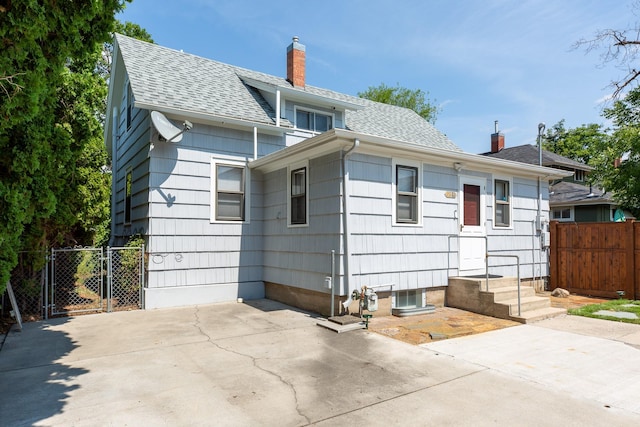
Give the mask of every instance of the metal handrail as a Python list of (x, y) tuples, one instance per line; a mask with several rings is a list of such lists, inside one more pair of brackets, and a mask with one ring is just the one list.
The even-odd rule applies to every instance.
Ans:
[[(457, 234), (452, 234), (447, 236), (448, 238), (447, 267), (447, 272), (451, 269), (449, 265), (449, 256), (451, 252), (451, 237), (458, 238), (462, 237), (469, 238), (481, 238), (485, 239), (485, 266), (486, 282), (485, 288), (487, 292), (489, 289), (489, 271), (488, 258), (493, 257), (516, 258), (517, 262), (517, 280), (518, 284), (517, 288), (518, 300), (518, 316), (521, 316), (521, 298), (520, 263), (518, 255), (504, 255), (490, 254), (488, 248), (488, 236), (476, 236), (472, 235), (466, 236), (461, 236)], [(460, 273), (460, 267), (458, 264), (458, 273)], [(460, 248), (458, 243), (458, 245), (458, 251)]]

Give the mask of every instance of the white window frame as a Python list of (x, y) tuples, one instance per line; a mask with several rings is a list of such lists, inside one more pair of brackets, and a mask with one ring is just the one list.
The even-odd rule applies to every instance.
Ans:
[[(493, 181), (493, 228), (496, 229), (506, 230), (513, 229), (513, 179), (510, 177), (493, 176)], [(507, 182), (509, 188), (508, 197), (509, 200), (505, 203), (499, 203), (496, 197), (496, 182), (498, 181)], [(496, 219), (497, 215), (497, 205), (499, 204), (503, 205), (507, 204), (509, 208), (508, 209), (509, 222), (508, 225), (502, 225), (498, 224)]]
[(328, 130), (335, 128), (335, 114), (333, 113), (306, 107), (300, 106), (294, 106), (294, 124), (295, 128), (305, 131), (317, 133), (321, 133), (326, 132), (325, 130), (319, 131), (315, 129), (315, 116), (314, 119), (314, 124), (313, 129), (307, 129), (298, 127), (297, 119), (298, 111), (302, 111), (310, 113), (317, 114), (329, 117), (331, 120), (331, 126)]
[(576, 169), (574, 172), (574, 181), (579, 182), (584, 182), (585, 180), (585, 176), (586, 174), (584, 170), (582, 170)]
[[(250, 170), (247, 166), (246, 161), (230, 160), (219, 158), (211, 158), (211, 176), (210, 221), (212, 223), (245, 224), (250, 222), (251, 198), (250, 184), (251, 180), (251, 175)], [(243, 168), (244, 176), (244, 207), (243, 205), (244, 218), (241, 220), (221, 219), (217, 219), (217, 190), (216, 186), (217, 182), (217, 165), (229, 166)]]
[[(423, 297), (423, 293), (421, 289), (408, 289), (404, 290), (395, 291), (394, 293), (393, 308), (419, 308), (424, 307)], [(408, 299), (409, 293), (414, 293), (415, 299), (415, 305), (399, 305), (402, 299)]]
[[(564, 206), (562, 207), (557, 207), (551, 208), (550, 215), (551, 220), (554, 220), (562, 222), (573, 222), (574, 220), (574, 207), (568, 206)], [(555, 218), (554, 216), (554, 212), (557, 211), (563, 211), (568, 209), (569, 211), (569, 218)]]
[[(392, 161), (392, 226), (409, 227), (421, 227), (423, 224), (422, 204), (423, 196), (423, 174), (422, 163), (417, 161), (404, 159), (394, 158)], [(399, 222), (397, 218), (397, 166), (413, 168), (417, 169), (417, 213), (416, 211), (417, 219), (416, 223), (410, 222)]]
[[(309, 168), (308, 161), (306, 161), (287, 166), (287, 225), (292, 228), (301, 227), (309, 227)], [(305, 202), (306, 206), (305, 213), (306, 218), (304, 223), (292, 223), (292, 219), (291, 210), (292, 206), (291, 201), (292, 197), (291, 176), (292, 172), (303, 168), (305, 169)]]
[[(488, 179), (484, 178), (472, 176), (460, 176), (459, 181), (459, 216), (460, 234), (461, 236), (470, 235), (486, 235), (486, 218), (487, 212), (486, 196), (487, 192), (486, 188)], [(463, 226), (464, 222), (464, 184), (480, 186), (480, 226)]]

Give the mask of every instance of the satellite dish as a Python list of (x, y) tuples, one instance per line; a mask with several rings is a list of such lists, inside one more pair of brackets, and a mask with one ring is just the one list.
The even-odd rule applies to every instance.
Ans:
[(180, 142), (182, 138), (182, 134), (192, 128), (192, 124), (186, 120), (183, 124), (183, 128), (182, 130), (175, 126), (161, 113), (157, 111), (151, 111), (151, 119), (154, 126), (162, 137), (168, 142)]

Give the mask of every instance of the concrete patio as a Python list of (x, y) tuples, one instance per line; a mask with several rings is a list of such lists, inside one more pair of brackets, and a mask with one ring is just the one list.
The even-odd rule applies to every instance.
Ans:
[[(317, 326), (313, 315), (265, 299), (242, 304), (223, 304), (148, 311), (136, 311), (84, 316), (25, 324), (23, 332), (10, 331), (0, 352), (1, 423), (10, 426), (45, 425), (93, 426), (98, 425), (275, 425), (279, 426), (364, 424), (373, 425), (597, 425), (636, 426), (640, 421), (640, 350), (632, 344), (640, 340), (640, 329), (634, 325), (622, 332), (612, 322), (568, 317), (416, 346), (364, 330), (339, 334)], [(603, 337), (588, 336), (595, 328), (592, 321), (604, 326)], [(554, 360), (562, 360), (562, 369), (549, 369)]]

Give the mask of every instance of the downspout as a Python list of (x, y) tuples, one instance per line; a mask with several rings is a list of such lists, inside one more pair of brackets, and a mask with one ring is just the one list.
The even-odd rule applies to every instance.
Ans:
[(342, 190), (343, 196), (342, 200), (343, 208), (343, 216), (342, 220), (344, 237), (343, 242), (343, 269), (346, 282), (347, 295), (350, 295), (351, 274), (349, 269), (351, 256), (350, 249), (350, 235), (348, 227), (348, 219), (349, 215), (348, 206), (348, 183), (349, 173), (347, 167), (347, 161), (349, 156), (358, 148), (360, 141), (356, 138), (352, 147), (345, 152), (343, 151), (341, 166), (342, 166)]
[[(542, 166), (542, 134), (545, 128), (545, 125), (542, 121), (538, 126), (538, 136), (539, 166)], [(538, 209), (537, 228), (541, 227), (541, 206), (542, 202), (541, 177), (538, 177)]]
[(258, 157), (258, 136), (257, 127), (254, 126), (253, 129), (253, 160), (256, 160)]
[[(538, 251), (539, 257), (539, 277), (542, 278), (542, 248), (540, 238), (541, 240), (542, 226), (542, 213), (541, 209), (542, 201), (542, 177), (538, 177), (538, 208), (536, 222), (536, 227), (538, 234), (538, 241), (539, 247)], [(539, 162), (539, 166), (542, 167), (542, 135), (545, 129), (545, 123), (541, 122), (538, 126), (538, 140)], [(533, 259), (532, 262), (536, 262)]]
[(113, 246), (115, 237), (116, 217), (115, 213), (116, 203), (116, 185), (118, 168), (117, 167), (117, 151), (118, 129), (118, 108), (114, 107), (112, 110), (112, 134), (111, 165), (111, 178), (112, 182), (111, 197), (111, 230), (109, 242), (109, 246)]
[(276, 90), (276, 127), (280, 127), (280, 121), (281, 111), (280, 113), (281, 105), (281, 94), (280, 90)]
[(531, 238), (532, 236), (532, 244), (531, 249), (532, 257), (531, 261), (532, 269), (532, 279), (535, 283), (536, 278), (535, 267), (535, 233), (536, 235), (535, 228), (535, 221), (536, 220), (532, 221), (532, 233)]

